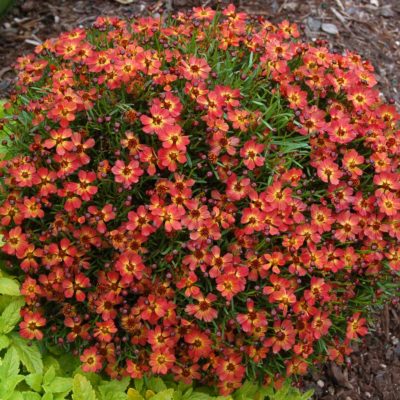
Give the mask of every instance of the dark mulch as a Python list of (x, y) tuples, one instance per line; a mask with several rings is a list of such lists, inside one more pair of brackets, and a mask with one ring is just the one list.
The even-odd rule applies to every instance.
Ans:
[[(273, 22), (278, 22), (286, 19), (301, 24), (303, 36), (309, 40), (326, 39), (330, 48), (335, 51), (342, 52), (346, 49), (356, 52), (372, 62), (376, 70), (380, 90), (387, 100), (393, 99), (400, 108), (400, 0), (235, 0), (235, 4), (248, 13), (256, 15), (262, 14)], [(80, 25), (86, 26), (91, 24), (98, 15), (113, 15), (129, 17), (163, 12), (164, 9), (183, 10), (201, 3), (215, 5), (217, 1), (173, 0), (158, 1), (144, 0), (134, 0), (125, 6), (114, 0), (16, 0), (17, 4), (0, 23), (0, 98), (5, 97), (12, 87), (15, 74), (12, 66), (18, 56), (33, 50), (34, 46), (47, 38), (56, 36), (61, 32)], [(354, 347), (355, 351), (348, 359), (346, 366), (325, 365), (318, 371), (314, 371), (304, 382), (305, 387), (314, 387), (316, 394), (314, 399), (327, 400), (400, 400), (400, 308), (391, 306), (386, 308), (377, 316), (375, 329), (363, 343)]]

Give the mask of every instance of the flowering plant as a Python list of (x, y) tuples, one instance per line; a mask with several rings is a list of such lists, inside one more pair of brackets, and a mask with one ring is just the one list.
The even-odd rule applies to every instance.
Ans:
[(110, 376), (139, 378), (148, 374), (170, 375), (186, 383), (197, 381), (217, 386), (223, 395), (239, 387), (246, 377), (266, 381), (283, 379), (283, 375), (305, 374), (309, 365), (327, 359), (340, 362), (351, 352), (350, 341), (366, 334), (365, 305), (398, 287), (400, 222), (399, 116), (393, 105), (382, 103), (376, 90), (372, 66), (353, 53), (331, 54), (322, 42), (312, 44), (300, 42), (297, 27), (285, 20), (276, 27), (263, 18), (249, 18), (231, 6), (218, 13), (209, 8), (195, 8), (189, 16), (181, 13), (168, 21), (149, 17), (128, 21), (110, 17), (98, 18), (92, 29), (79, 28), (44, 43), (35, 53), (18, 59), (19, 88), (7, 105), (15, 117), (2, 120), (10, 148), (8, 159), (1, 163), (2, 198), (0, 212), (4, 242), (1, 252), (12, 264), (16, 259), (23, 280), (21, 291), (26, 300), (19, 332), (24, 338), (42, 340), (48, 345), (56, 343), (78, 354), (86, 372), (104, 371)]

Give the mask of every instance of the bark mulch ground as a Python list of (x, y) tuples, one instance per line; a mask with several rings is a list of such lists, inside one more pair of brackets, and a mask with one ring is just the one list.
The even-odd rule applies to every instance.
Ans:
[[(372, 62), (376, 70), (379, 88), (386, 100), (393, 99), (400, 109), (400, 0), (235, 0), (235, 5), (250, 14), (263, 15), (273, 22), (277, 22), (287, 19), (301, 25), (303, 35), (307, 40), (326, 39), (330, 48), (335, 51), (342, 52), (346, 49), (356, 52)], [(16, 4), (0, 22), (0, 98), (5, 97), (12, 89), (15, 76), (13, 64), (18, 56), (32, 51), (35, 45), (48, 38), (56, 36), (61, 32), (80, 25), (85, 26), (89, 25), (100, 15), (133, 16), (160, 13), (165, 9), (174, 11), (187, 9), (201, 4), (215, 5), (216, 1), (174, 0), (155, 1), (145, 0), (16, 0)], [(400, 400), (400, 307), (391, 305), (384, 308), (376, 317), (376, 323), (371, 334), (360, 344), (354, 346), (354, 353), (349, 357), (345, 366), (325, 365), (308, 376), (302, 384), (307, 388), (314, 387), (316, 400)]]

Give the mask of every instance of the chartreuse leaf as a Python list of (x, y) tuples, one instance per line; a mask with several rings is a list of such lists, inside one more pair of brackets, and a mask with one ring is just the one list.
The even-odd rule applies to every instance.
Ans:
[(13, 390), (13, 391), (7, 399), (4, 400), (24, 400), (22, 392)]
[(17, 353), (15, 349), (9, 348), (6, 353), (4, 357), (0, 362), (0, 399), (4, 400), (8, 400), (13, 397), (17, 396), (14, 389), (25, 377), (19, 374), (20, 368), (20, 361)]
[(72, 390), (73, 380), (72, 378), (64, 377), (55, 377), (48, 387), (48, 390), (53, 393), (60, 393), (69, 392)]
[(7, 350), (7, 351), (4, 357), (1, 361), (0, 368), (0, 382), (4, 383), (10, 378), (19, 374), (20, 366), (19, 368), (20, 359), (16, 350), (12, 347)]
[(138, 390), (131, 388), (127, 391), (128, 400), (145, 400), (143, 396), (142, 396)]
[(0, 337), (0, 350), (2, 350), (8, 347), (10, 343), (10, 342), (9, 338), (5, 335), (1, 334)]
[(73, 386), (72, 399), (75, 400), (98, 400), (96, 396), (96, 394), (89, 380), (84, 376), (80, 374), (76, 374), (74, 377), (73, 382)]
[(46, 386), (48, 386), (54, 379), (56, 375), (54, 366), (52, 364), (47, 370), (43, 377), (43, 384)]
[(7, 306), (3, 312), (0, 317), (0, 333), (7, 333), (11, 332), (20, 319), (20, 311), (25, 301), (21, 298), (17, 298)]
[(13, 279), (5, 277), (0, 277), (0, 295), (20, 296), (20, 292), (19, 285), (17, 281)]
[(41, 391), (41, 387), (43, 377), (41, 373), (32, 373), (24, 377), (26, 382), (34, 391), (39, 392)]
[(257, 385), (248, 381), (247, 381), (234, 393), (233, 398), (236, 400), (244, 400), (247, 398), (253, 399), (258, 389)]
[(44, 371), (47, 371), (52, 365), (57, 375), (70, 375), (68, 374), (62, 373), (59, 361), (55, 358), (48, 354), (43, 357), (43, 361)]
[(114, 380), (109, 382), (105, 382), (99, 385), (98, 388), (102, 400), (126, 400), (127, 398), (126, 390), (130, 382), (130, 378), (126, 377), (120, 381)]
[(30, 391), (24, 391), (23, 393), (22, 391), (23, 400), (41, 400), (42, 398), (40, 394)]
[[(92, 386), (92, 387), (96, 387), (101, 384), (102, 380), (101, 376), (98, 374), (91, 372), (83, 372), (80, 367), (74, 371), (72, 375), (74, 376), (77, 374), (78, 374), (86, 378)], [(79, 363), (79, 358), (78, 361)]]
[(141, 392), (141, 391), (143, 388), (144, 383), (144, 379), (142, 378), (140, 379), (134, 379), (134, 385), (137, 391)]
[(161, 378), (157, 377), (151, 377), (145, 381), (147, 389), (154, 391), (156, 393), (163, 391), (167, 389), (167, 387)]
[(191, 395), (187, 397), (184, 396), (184, 399), (193, 400), (210, 400), (211, 398), (208, 394), (199, 392), (194, 392), (196, 393), (191, 393)]
[(30, 373), (41, 373), (43, 370), (43, 364), (41, 354), (35, 342), (28, 346), (28, 342), (20, 337), (17, 333), (16, 333), (11, 336), (12, 342), (12, 346), (17, 352), (20, 359), (22, 363), (25, 367)]
[(152, 400), (172, 400), (174, 391), (174, 389), (170, 388), (172, 389), (166, 389), (159, 392), (150, 398)]

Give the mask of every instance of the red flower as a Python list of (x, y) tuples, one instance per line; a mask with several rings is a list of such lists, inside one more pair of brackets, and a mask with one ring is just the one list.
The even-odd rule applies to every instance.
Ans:
[(123, 184), (124, 188), (130, 188), (133, 184), (138, 182), (141, 175), (143, 175), (143, 170), (139, 166), (139, 162), (135, 160), (130, 161), (127, 165), (123, 160), (117, 160), (111, 170), (115, 176), (115, 182)]
[(155, 105), (150, 108), (151, 117), (144, 115), (141, 116), (140, 119), (143, 125), (143, 130), (145, 133), (154, 134), (152, 133), (160, 134), (165, 130), (175, 125), (175, 121), (168, 111), (158, 106)]
[(216, 309), (212, 307), (212, 303), (217, 300), (217, 296), (211, 293), (206, 296), (200, 293), (192, 297), (198, 302), (195, 304), (189, 304), (185, 307), (185, 311), (190, 315), (194, 316), (198, 319), (207, 322), (209, 322), (213, 320), (217, 317), (218, 313)]
[(333, 185), (338, 185), (340, 179), (343, 175), (343, 174), (339, 169), (338, 165), (331, 160), (330, 159), (326, 159), (326, 160), (319, 164), (317, 169), (317, 173), (323, 182), (330, 183)]
[(98, 372), (102, 369), (103, 365), (103, 357), (98, 353), (98, 349), (95, 345), (91, 347), (87, 348), (83, 351), (83, 353), (80, 357), (81, 362), (83, 363), (82, 368), (83, 372), (94, 372), (94, 373)]
[(368, 332), (368, 328), (364, 325), (366, 325), (366, 319), (364, 318), (360, 318), (361, 313), (359, 312), (353, 315), (350, 319), (347, 325), (346, 336), (346, 338), (351, 340), (353, 339), (357, 339), (359, 335), (360, 336), (365, 336)]
[(198, 58), (192, 56), (186, 61), (181, 61), (181, 72), (186, 80), (203, 80), (207, 79), (208, 75), (211, 70), (206, 60)]
[(252, 140), (247, 142), (243, 146), (240, 151), (240, 155), (244, 158), (244, 163), (249, 170), (253, 170), (257, 167), (263, 166), (264, 164), (265, 157), (261, 156), (264, 149), (264, 145), (256, 142)]
[(111, 342), (113, 336), (118, 330), (113, 321), (112, 320), (108, 320), (108, 321), (101, 322), (97, 322), (95, 323), (96, 327), (93, 333), (93, 337), (97, 339), (98, 341), (107, 343)]
[(295, 342), (296, 333), (290, 320), (286, 320), (282, 321), (275, 321), (273, 326), (274, 332), (274, 336), (266, 339), (265, 338), (264, 345), (268, 347), (272, 347), (273, 353), (278, 353), (282, 349), (287, 351), (292, 348)]
[(115, 264), (115, 268), (121, 275), (123, 281), (129, 283), (133, 282), (135, 279), (138, 280), (142, 278), (143, 270), (144, 272), (145, 267), (142, 261), (142, 258), (137, 254), (130, 252), (125, 252), (120, 255)]
[(313, 331), (314, 338), (318, 340), (319, 339), (323, 336), (327, 335), (330, 327), (331, 327), (332, 323), (332, 321), (328, 318), (329, 314), (326, 312), (323, 313), (319, 311), (317, 314), (315, 314), (311, 324)]
[(22, 315), (24, 320), (19, 324), (20, 332), (21, 336), (25, 338), (30, 340), (34, 339), (41, 340), (43, 337), (43, 332), (39, 329), (45, 326), (46, 320), (40, 313), (36, 312), (26, 312)]
[(203, 332), (199, 330), (193, 329), (187, 333), (184, 337), (185, 342), (190, 345), (189, 350), (189, 356), (192, 358), (193, 362), (197, 362), (202, 357), (206, 358), (210, 353), (212, 349), (212, 340)]
[(157, 153), (158, 159), (159, 159), (158, 164), (162, 169), (167, 168), (169, 171), (174, 172), (178, 169), (178, 164), (184, 164), (187, 160), (186, 154), (184, 150), (179, 149), (175, 146), (172, 147), (159, 149)]
[(159, 374), (164, 375), (170, 371), (176, 360), (175, 356), (169, 351), (165, 349), (157, 349), (150, 354), (149, 364), (150, 364), (152, 372), (155, 374)]

